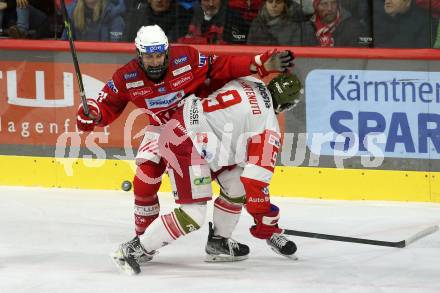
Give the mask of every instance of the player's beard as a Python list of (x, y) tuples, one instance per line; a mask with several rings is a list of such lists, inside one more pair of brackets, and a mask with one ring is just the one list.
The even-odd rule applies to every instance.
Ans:
[(145, 71), (149, 79), (155, 82), (161, 81), (165, 75), (167, 71), (167, 67), (164, 63), (164, 65), (156, 66), (155, 67), (149, 66)]

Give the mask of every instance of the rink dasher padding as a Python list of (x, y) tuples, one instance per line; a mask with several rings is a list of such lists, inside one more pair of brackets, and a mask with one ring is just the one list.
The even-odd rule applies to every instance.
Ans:
[[(320, 168), (314, 167), (295, 167), (277, 166), (270, 188), (272, 195), (287, 197), (302, 197), (326, 199), (353, 200), (381, 200), (427, 202), (440, 202), (440, 174), (435, 172), (381, 170)], [(125, 180), (132, 180), (135, 169), (134, 161), (87, 159), (76, 159), (41, 157), (19, 156), (0, 156), (0, 185), (9, 186), (32, 186), (62, 188), (121, 190), (121, 183)], [(164, 178), (160, 191), (165, 192), (171, 192), (171, 186), (168, 178)], [(214, 186), (214, 193), (218, 193), (218, 187)]]

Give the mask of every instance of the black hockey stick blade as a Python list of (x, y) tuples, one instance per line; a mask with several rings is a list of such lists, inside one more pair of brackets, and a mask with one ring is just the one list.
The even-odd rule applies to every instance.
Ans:
[(309, 232), (294, 230), (284, 229), (283, 234), (302, 237), (322, 239), (335, 241), (356, 243), (363, 244), (381, 246), (400, 248), (403, 248), (416, 241), (435, 232), (439, 230), (439, 228), (436, 224), (435, 226), (431, 226), (419, 232), (404, 240), (394, 242), (392, 241), (385, 241), (369, 239), (351, 237), (334, 235)]
[(64, 20), (64, 24), (69, 42), (70, 48), (76, 75), (79, 88), (79, 92), (85, 115), (91, 118), (95, 117), (90, 117), (89, 113), (89, 109), (87, 104), (83, 82), (81, 74), (77, 57), (76, 50), (74, 44), (72, 31), (71, 27), (71, 23), (69, 19), (66, 7), (64, 0), (61, 0), (61, 10)]

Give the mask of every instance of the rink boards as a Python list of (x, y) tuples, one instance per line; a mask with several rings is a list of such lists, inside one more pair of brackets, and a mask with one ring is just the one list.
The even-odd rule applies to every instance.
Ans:
[[(284, 136), (282, 150), (271, 186), (272, 195), (332, 199), (354, 199), (440, 202), (440, 114), (440, 51), (428, 49), (409, 50), (321, 48), (289, 48), (295, 52), (296, 58), (294, 71), (304, 83), (305, 96), (298, 106), (279, 119)], [(118, 119), (108, 127), (96, 129), (94, 136), (75, 132), (75, 118), (80, 100), (69, 49), (68, 42), (8, 40), (1, 40), (0, 46), (0, 185), (60, 187), (87, 189), (120, 189), (123, 180), (132, 180), (135, 169), (133, 158), (140, 139), (134, 139), (135, 134), (145, 126), (145, 119), (133, 117), (134, 107), (130, 104)], [(77, 42), (77, 50), (87, 98), (96, 98), (96, 94), (111, 77), (111, 73), (134, 57), (133, 44), (98, 44), (90, 42)], [(268, 47), (239, 46), (203, 46), (196, 46), (203, 53), (250, 55), (265, 51)], [(161, 191), (171, 191), (169, 181), (165, 178)], [(382, 158), (377, 165), (372, 159)], [(99, 159), (87, 160), (87, 155)]]
[[(288, 197), (304, 197), (328, 199), (355, 200), (380, 200), (440, 202), (440, 182), (438, 172), (404, 171), (348, 169), (319, 168), (309, 167), (295, 167), (277, 166), (270, 188), (272, 195)], [(33, 186), (88, 189), (101, 189), (120, 190), (122, 182), (126, 180), (132, 181), (135, 167), (134, 161), (73, 159), (23, 156), (0, 156), (0, 185), (21, 186)], [(169, 179), (165, 178), (160, 190), (166, 192), (172, 191)], [(217, 186), (214, 192), (218, 192)]]

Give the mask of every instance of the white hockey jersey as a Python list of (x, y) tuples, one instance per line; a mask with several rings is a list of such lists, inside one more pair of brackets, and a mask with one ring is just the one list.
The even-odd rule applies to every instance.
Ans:
[(263, 133), (274, 133), (269, 138), (271, 144), (279, 147), (279, 125), (274, 111), (270, 94), (262, 81), (250, 76), (231, 81), (221, 88), (210, 95), (206, 99), (201, 100), (194, 96), (185, 100), (183, 112), (185, 127), (199, 153), (206, 159), (212, 170), (216, 171), (225, 166), (238, 165), (245, 167), (248, 163), (248, 147), (251, 140), (257, 144)]

